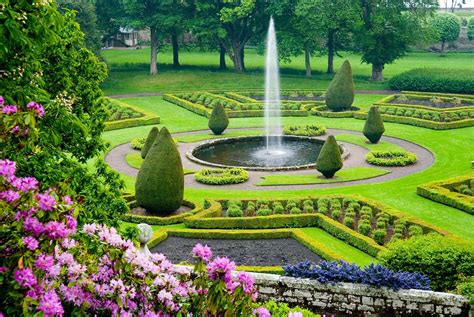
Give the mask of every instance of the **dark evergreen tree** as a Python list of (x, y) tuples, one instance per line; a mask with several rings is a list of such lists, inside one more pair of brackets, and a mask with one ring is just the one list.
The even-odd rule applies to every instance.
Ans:
[(366, 119), (365, 125), (363, 131), (364, 136), (372, 143), (377, 143), (380, 139), (385, 131), (384, 127), (383, 120), (377, 107), (373, 106), (370, 109)]
[(330, 135), (326, 140), (321, 150), (317, 159), (316, 165), (316, 169), (320, 172), (327, 178), (332, 178), (338, 170), (339, 170), (343, 167), (343, 163), (339, 146), (336, 141), (334, 136)]
[(219, 135), (223, 133), (228, 126), (229, 124), (229, 120), (226, 112), (224, 108), (221, 104), (216, 104), (213, 108), (209, 121), (208, 125), (211, 130), (215, 135)]
[(333, 111), (341, 111), (350, 110), (351, 107), (354, 100), (354, 86), (352, 74), (351, 66), (348, 60), (345, 60), (341, 67), (331, 82), (326, 92), (325, 97), (326, 104), (329, 109)]

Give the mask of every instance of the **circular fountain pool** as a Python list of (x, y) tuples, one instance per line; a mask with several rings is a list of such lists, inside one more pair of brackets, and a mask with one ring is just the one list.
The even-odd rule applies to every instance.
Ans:
[[(277, 148), (267, 148), (266, 143), (266, 138), (263, 136), (256, 137), (241, 137), (212, 140), (199, 145), (186, 154), (189, 159), (201, 164), (216, 167), (240, 167), (250, 170), (286, 170), (310, 168), (314, 167), (316, 160), (325, 141), (308, 137), (286, 136), (281, 136), (281, 147)], [(348, 154), (343, 146), (340, 146), (344, 159)]]

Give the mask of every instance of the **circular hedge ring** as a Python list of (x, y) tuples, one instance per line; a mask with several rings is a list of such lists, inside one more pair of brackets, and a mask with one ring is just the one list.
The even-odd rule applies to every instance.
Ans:
[(312, 125), (291, 125), (289, 126), (285, 126), (283, 133), (286, 135), (306, 136), (310, 137), (314, 136), (318, 136), (322, 135), (326, 133), (326, 129), (324, 126)]
[(245, 182), (249, 179), (249, 174), (246, 170), (239, 168), (233, 168), (229, 169), (203, 169), (195, 174), (195, 180), (199, 182), (204, 184), (213, 185), (218, 185), (237, 184)]
[(416, 155), (414, 153), (406, 151), (370, 151), (366, 156), (366, 161), (370, 164), (380, 166), (405, 166), (410, 165), (416, 163), (417, 159)]

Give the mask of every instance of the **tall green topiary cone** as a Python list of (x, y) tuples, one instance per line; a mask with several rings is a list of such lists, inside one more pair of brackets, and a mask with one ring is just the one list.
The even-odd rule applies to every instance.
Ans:
[(316, 169), (320, 172), (327, 178), (332, 178), (338, 170), (342, 169), (343, 163), (339, 146), (336, 141), (336, 139), (331, 134), (326, 140), (320, 152), (316, 162)]
[(144, 208), (149, 212), (154, 213), (159, 216), (165, 215), (175, 211), (182, 205), (184, 189), (184, 181), (183, 168), (179, 152), (169, 132), (166, 128), (162, 128), (157, 138), (149, 150), (137, 176), (135, 187), (135, 196), (138, 206)]
[(341, 67), (334, 77), (326, 91), (325, 97), (325, 101), (328, 108), (333, 111), (341, 111), (350, 110), (354, 99), (354, 86), (352, 74), (351, 66), (348, 60), (345, 60)]
[(213, 108), (210, 119), (209, 120), (208, 126), (212, 132), (216, 135), (219, 135), (223, 133), (228, 126), (229, 124), (229, 120), (226, 112), (224, 108), (221, 104), (216, 104)]
[(141, 151), (141, 155), (142, 159), (145, 159), (146, 156), (151, 146), (152, 146), (156, 139), (159, 133), (159, 129), (157, 127), (153, 127), (150, 131), (148, 135), (144, 145)]
[(363, 133), (366, 137), (371, 143), (377, 143), (380, 139), (385, 131), (382, 117), (381, 116), (377, 107), (371, 107), (367, 116), (364, 128)]

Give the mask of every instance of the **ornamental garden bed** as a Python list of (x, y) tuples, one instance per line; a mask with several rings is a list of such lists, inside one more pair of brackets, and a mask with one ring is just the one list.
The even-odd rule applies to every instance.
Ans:
[(109, 117), (105, 124), (105, 131), (127, 128), (147, 125), (160, 124), (160, 118), (153, 113), (147, 112), (139, 108), (125, 103), (121, 101), (115, 99), (107, 98), (107, 108), (109, 112)]
[(474, 172), (465, 176), (451, 178), (443, 180), (432, 182), (418, 186), (417, 189), (417, 194), (428, 199), (453, 207), (474, 215), (474, 198), (473, 194), (474, 190)]
[(207, 210), (185, 220), (185, 225), (190, 228), (225, 229), (260, 229), (294, 227), (319, 227), (330, 234), (375, 257), (384, 245), (396, 239), (404, 239), (416, 235), (424, 234), (434, 231), (443, 234), (447, 233), (418, 219), (404, 214), (399, 211), (372, 200), (358, 196), (348, 195), (329, 195), (318, 197), (306, 197), (296, 200), (244, 200), (234, 201), (224, 200), (214, 201), (210, 200), (206, 201)]
[(411, 165), (416, 163), (417, 159), (416, 155), (414, 153), (402, 150), (404, 151), (370, 151), (366, 156), (366, 161), (370, 164), (380, 166), (404, 166)]
[(294, 239), (290, 238), (250, 239), (210, 239), (182, 237), (171, 236), (151, 249), (152, 253), (161, 253), (174, 263), (194, 263), (195, 259), (192, 255), (192, 249), (198, 243), (211, 247), (214, 256), (227, 256), (233, 260), (238, 266), (282, 266), (290, 263), (294, 264), (303, 261), (307, 259), (316, 263), (320, 262), (322, 258)]

